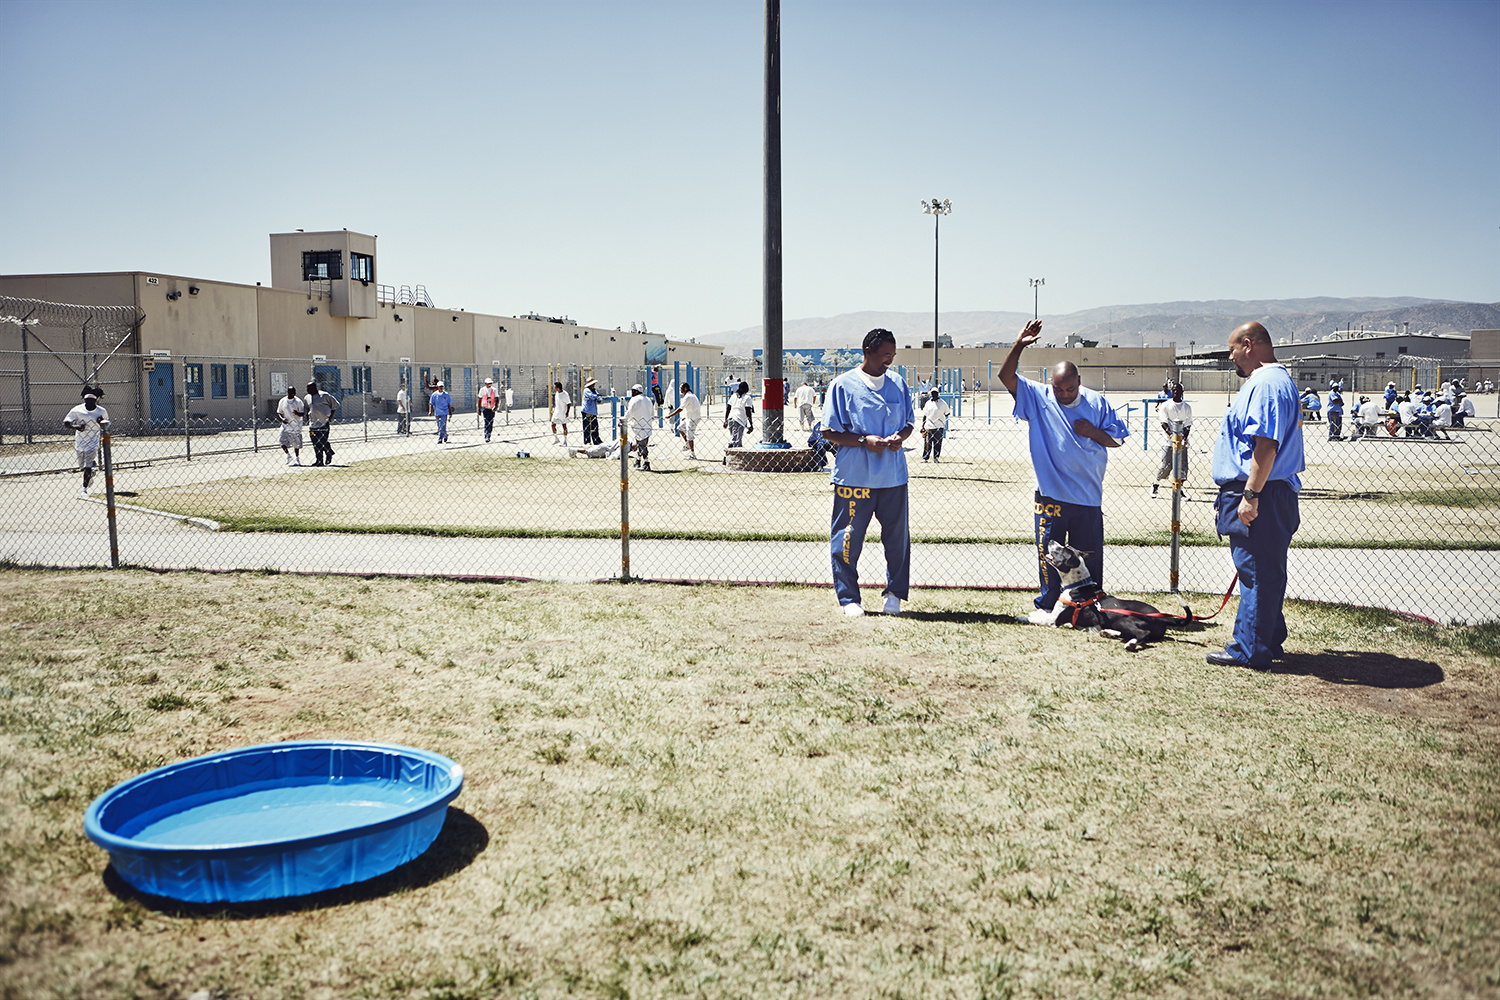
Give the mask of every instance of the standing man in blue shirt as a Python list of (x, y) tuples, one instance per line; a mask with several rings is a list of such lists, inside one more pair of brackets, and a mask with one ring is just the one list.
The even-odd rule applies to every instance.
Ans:
[(603, 443), (599, 432), (598, 413), (598, 406), (600, 399), (597, 389), (597, 383), (595, 379), (591, 378), (586, 381), (582, 399), (582, 415), (584, 446), (597, 445)]
[(1103, 543), (1102, 488), (1109, 449), (1117, 447), (1130, 432), (1101, 393), (1082, 387), (1080, 373), (1072, 361), (1055, 364), (1047, 385), (1017, 375), (1021, 352), (1039, 339), (1042, 327), (1037, 319), (1027, 323), (1003, 363), (999, 378), (1015, 400), (1014, 415), (1027, 421), (1029, 444), (1036, 482), (1034, 517), (1034, 535), (1037, 547), (1040, 592), (1033, 602), (1038, 610), (1051, 612), (1062, 587), (1057, 572), (1045, 559), (1048, 541), (1056, 540), (1086, 551), (1085, 563), (1095, 584), (1103, 585)]
[(1232, 640), (1223, 651), (1210, 651), (1206, 658), (1210, 664), (1265, 668), (1281, 656), (1287, 632), (1283, 608), (1288, 578), (1287, 561), (1289, 544), (1300, 523), (1298, 499), (1305, 462), (1297, 386), (1284, 366), (1276, 362), (1271, 336), (1261, 324), (1251, 321), (1236, 328), (1229, 337), (1229, 358), (1245, 382), (1226, 413), (1214, 451), (1212, 474), (1220, 489), (1216, 505), (1218, 534), (1228, 536), (1241, 592)]
[(438, 380), (436, 384), (436, 392), (429, 397), (430, 415), (436, 415), (438, 443), (448, 443), (447, 427), (448, 419), (452, 409), (452, 396), (446, 392), (443, 380)]
[(902, 381), (887, 371), (897, 352), (894, 334), (884, 329), (873, 329), (862, 340), (863, 364), (837, 377), (828, 388), (822, 420), (822, 437), (838, 448), (832, 482), (836, 488), (831, 531), (831, 555), (835, 594), (846, 615), (863, 616), (857, 566), (871, 516), (879, 522), (887, 566), (884, 614), (899, 615), (901, 602), (909, 597), (910, 545), (908, 514), (908, 473), (903, 444), (914, 428), (915, 417), (911, 393)]

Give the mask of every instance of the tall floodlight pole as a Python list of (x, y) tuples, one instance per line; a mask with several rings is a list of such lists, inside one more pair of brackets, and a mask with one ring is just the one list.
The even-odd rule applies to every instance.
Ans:
[(1034, 320), (1039, 319), (1039, 288), (1045, 284), (1045, 278), (1030, 278), (1029, 282), (1034, 291)]
[(764, 39), (764, 117), (763, 134), (764, 156), (763, 211), (763, 349), (762, 445), (769, 447), (787, 447), (783, 440), (784, 403), (782, 306), (781, 131), (779, 0), (766, 0)]
[(933, 364), (933, 386), (937, 387), (941, 384), (939, 374), (939, 346), (938, 341), (939, 319), (938, 303), (939, 289), (939, 225), (941, 216), (951, 214), (951, 202), (945, 199), (940, 201), (934, 197), (931, 202), (921, 201), (924, 213), (934, 215), (934, 307)]

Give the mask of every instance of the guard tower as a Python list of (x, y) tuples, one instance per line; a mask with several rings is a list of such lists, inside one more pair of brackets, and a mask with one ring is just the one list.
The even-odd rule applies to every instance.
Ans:
[(271, 264), (271, 283), (274, 288), (324, 293), (330, 297), (329, 314), (336, 317), (376, 318), (379, 302), (378, 287), (376, 283), (376, 237), (346, 230), (326, 232), (297, 232), (270, 234)]

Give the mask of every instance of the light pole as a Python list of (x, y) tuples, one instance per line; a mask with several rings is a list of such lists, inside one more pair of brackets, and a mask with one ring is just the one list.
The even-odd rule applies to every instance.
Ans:
[(1045, 284), (1045, 278), (1030, 278), (1029, 282), (1034, 291), (1034, 320), (1039, 319), (1039, 288)]
[(939, 224), (941, 216), (951, 214), (951, 202), (945, 199), (940, 201), (934, 197), (930, 203), (925, 200), (921, 202), (924, 213), (934, 215), (934, 333), (933, 340), (933, 384), (935, 388), (940, 385), (939, 371), (938, 342), (939, 315), (938, 308)]

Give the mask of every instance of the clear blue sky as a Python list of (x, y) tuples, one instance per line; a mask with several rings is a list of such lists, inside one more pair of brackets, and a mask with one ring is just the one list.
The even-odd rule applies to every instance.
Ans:
[[(248, 283), (269, 280), (268, 232), (346, 228), (379, 235), (379, 281), (427, 285), (438, 305), (507, 314), (534, 310), (610, 327), (637, 321), (683, 339), (760, 323), (762, 6), (753, 0), (440, 3), (7, 2), (0, 3), (0, 122), (6, 142), (0, 273), (148, 270)], [(952, 199), (942, 233), (943, 310), (1030, 310), (1029, 276), (1044, 276), (1043, 314), (1103, 305), (1188, 299), (1401, 295), (1490, 302), (1500, 299), (1500, 2), (1156, 3), (847, 2), (783, 0), (785, 317), (932, 308), (932, 225), (919, 200)]]

